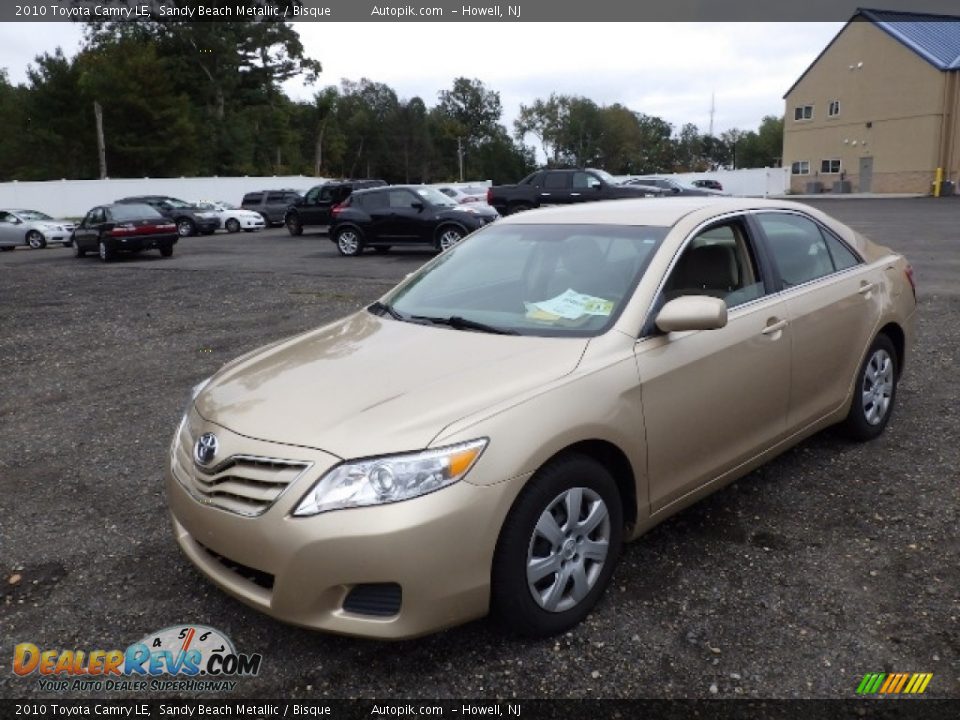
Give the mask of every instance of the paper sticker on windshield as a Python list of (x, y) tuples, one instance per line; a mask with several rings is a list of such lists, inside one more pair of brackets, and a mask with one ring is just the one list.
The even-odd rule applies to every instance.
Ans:
[(612, 313), (614, 302), (605, 299), (576, 292), (568, 288), (564, 293), (548, 300), (536, 303), (526, 303), (528, 319), (543, 320), (554, 320), (559, 319), (576, 320), (586, 315), (601, 316), (607, 316)]

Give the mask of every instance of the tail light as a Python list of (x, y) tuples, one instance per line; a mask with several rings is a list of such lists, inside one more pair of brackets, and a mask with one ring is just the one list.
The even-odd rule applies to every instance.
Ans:
[(122, 225), (118, 225), (112, 228), (109, 232), (110, 235), (115, 237), (128, 235), (136, 231), (136, 227), (132, 224), (126, 224)]
[(493, 204), (492, 201), (493, 197), (492, 188), (488, 188), (486, 192), (486, 202), (491, 205)]
[(331, 212), (331, 217), (336, 217), (343, 211), (344, 207), (344, 203), (341, 202), (331, 207), (330, 214)]
[(912, 266), (908, 264), (905, 269), (905, 274), (913, 292), (914, 297), (916, 300), (916, 288), (913, 270)]

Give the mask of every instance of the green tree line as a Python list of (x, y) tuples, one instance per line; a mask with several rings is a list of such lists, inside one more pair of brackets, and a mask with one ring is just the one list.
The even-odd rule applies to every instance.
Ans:
[(390, 86), (364, 78), (321, 88), (308, 102), (293, 101), (280, 89), (283, 82), (296, 76), (313, 85), (323, 69), (317, 60), (307, 57), (296, 30), (286, 22), (161, 22), (87, 23), (81, 52), (69, 59), (59, 50), (36, 57), (23, 84), (12, 85), (3, 70), (0, 77), (0, 181), (97, 178), (99, 170), (94, 102), (101, 106), (109, 177), (305, 174), (318, 176), (379, 177), (392, 182), (443, 182), (463, 177), (490, 179), (497, 183), (515, 182), (536, 166), (538, 154), (551, 166), (594, 166), (616, 174), (699, 171), (720, 167), (756, 167), (777, 164), (782, 148), (783, 118), (764, 117), (757, 131), (730, 130), (715, 138), (688, 123), (677, 129), (663, 119), (618, 104), (600, 105), (585, 97), (552, 94), (522, 107), (510, 130), (504, 124), (500, 94), (477, 79), (458, 78), (431, 103), (421, 97), (401, 98)]

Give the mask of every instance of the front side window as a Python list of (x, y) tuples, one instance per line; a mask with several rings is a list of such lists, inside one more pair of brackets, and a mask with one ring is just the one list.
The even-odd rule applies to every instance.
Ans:
[(741, 221), (732, 221), (713, 226), (701, 232), (691, 240), (677, 261), (664, 286), (664, 301), (687, 295), (703, 295), (720, 298), (731, 308), (763, 296), (765, 289), (750, 241)]
[(581, 172), (575, 172), (573, 175), (573, 189), (591, 189), (599, 187), (603, 184), (600, 179), (591, 173)]
[(776, 265), (782, 285), (787, 288), (815, 280), (831, 273), (836, 269), (827, 246), (825, 238), (818, 225), (808, 218), (799, 215), (782, 213), (758, 213), (756, 217), (767, 239), (767, 246)]
[(422, 322), (453, 317), (524, 335), (584, 337), (597, 335), (609, 329), (629, 300), (650, 259), (669, 230), (665, 227), (597, 225), (519, 225), (499, 226), (493, 224), (437, 257), (399, 286), (386, 299), (407, 322)]

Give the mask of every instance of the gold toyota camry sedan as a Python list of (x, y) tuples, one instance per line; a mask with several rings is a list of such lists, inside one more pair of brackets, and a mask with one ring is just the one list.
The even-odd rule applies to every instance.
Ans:
[(170, 448), (166, 482), (175, 535), (184, 553), (208, 578), (234, 597), (281, 620), (326, 631), (381, 638), (415, 637), (494, 612), (514, 631), (536, 637), (564, 631), (586, 617), (608, 585), (622, 544), (828, 425), (842, 423), (852, 439), (869, 440), (882, 433), (893, 412), (897, 383), (912, 345), (916, 302), (911, 269), (904, 258), (804, 204), (763, 200), (701, 197), (610, 201), (528, 212), (497, 221), (437, 257), (372, 305), (346, 318), (243, 356), (197, 386)]

